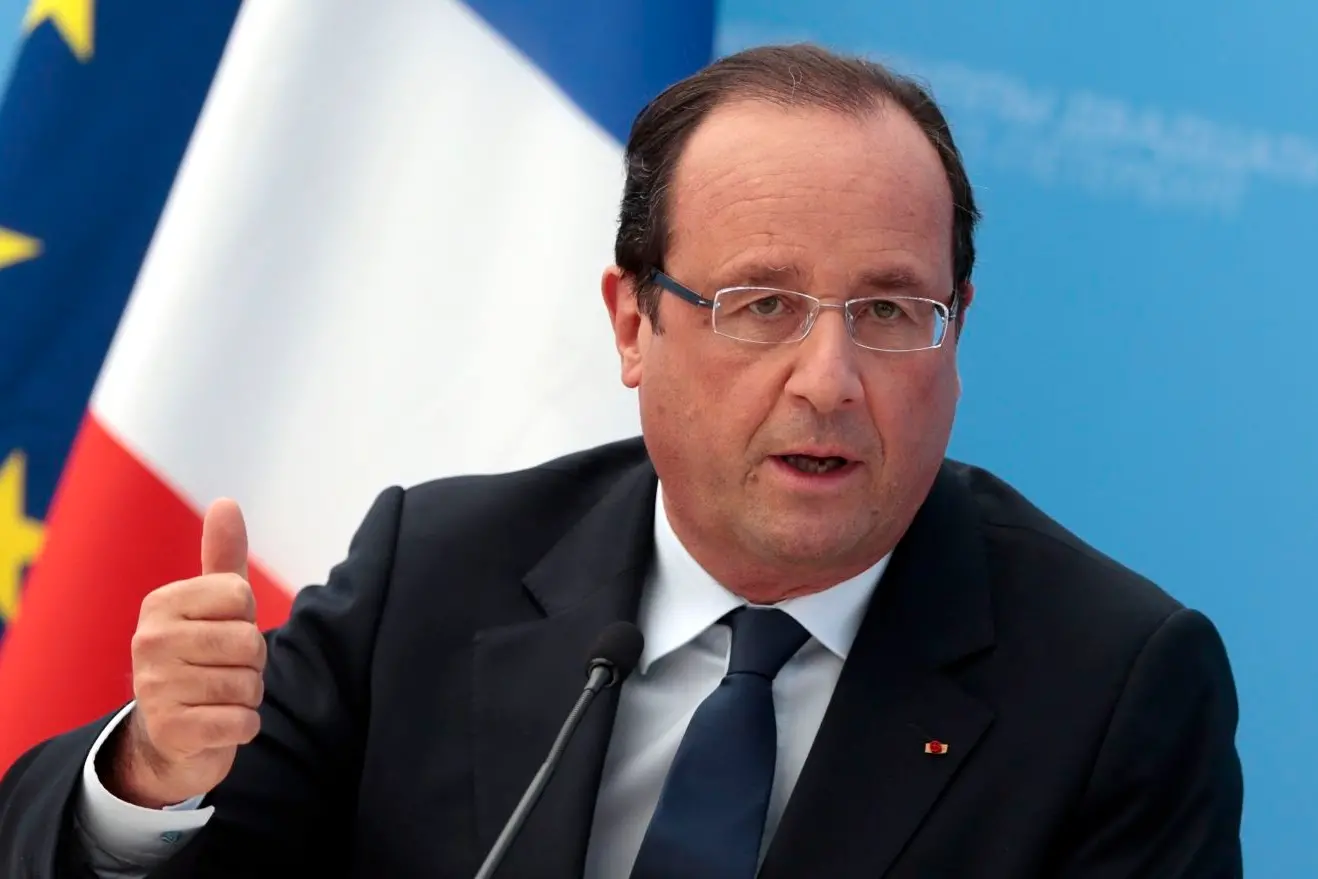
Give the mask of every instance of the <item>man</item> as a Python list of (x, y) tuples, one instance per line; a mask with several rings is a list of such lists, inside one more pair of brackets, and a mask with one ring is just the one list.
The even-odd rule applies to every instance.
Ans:
[(665, 92), (639, 115), (630, 139), (615, 262), (601, 282), (626, 386), (637, 389), (644, 436), (514, 473), (385, 490), (325, 585), (300, 592), (290, 622), (263, 640), (253, 625), (242, 514), (225, 500), (207, 512), (200, 577), (161, 587), (145, 600), (132, 646), (136, 703), (33, 749), (7, 775), (0, 800), (5, 876), (473, 876), (542, 760), (582, 685), (590, 644), (611, 621), (636, 621), (646, 640), (637, 672), (594, 704), (497, 875), (512, 877), (996, 877), (1239, 877), (1242, 782), (1234, 741), (1238, 705), (1225, 652), (1212, 623), (1072, 536), (988, 472), (944, 459), (960, 388), (955, 352), (972, 300), (974, 197), (942, 113), (918, 86), (876, 65), (807, 47), (771, 47), (730, 56)]

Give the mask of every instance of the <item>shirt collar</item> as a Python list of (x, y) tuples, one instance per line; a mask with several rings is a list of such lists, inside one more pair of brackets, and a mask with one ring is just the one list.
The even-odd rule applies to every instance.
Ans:
[[(637, 669), (645, 675), (651, 664), (687, 644), (729, 612), (749, 602), (722, 586), (699, 565), (677, 538), (665, 513), (662, 486), (656, 493), (654, 524), (655, 555), (653, 568), (640, 605), (638, 621), (646, 643)], [(891, 557), (891, 553), (863, 573), (827, 589), (809, 595), (788, 599), (775, 605), (795, 618), (811, 635), (838, 658), (845, 660), (857, 633), (869, 601)]]

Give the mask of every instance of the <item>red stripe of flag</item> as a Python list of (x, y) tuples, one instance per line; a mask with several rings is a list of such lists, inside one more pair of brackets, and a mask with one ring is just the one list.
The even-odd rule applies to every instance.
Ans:
[[(91, 415), (84, 420), (48, 517), (44, 549), (27, 582), (16, 619), (9, 626), (0, 649), (0, 698), (5, 720), (0, 725), (0, 774), (35, 743), (106, 714), (132, 698), (130, 644), (142, 598), (157, 586), (198, 575), (201, 515), (119, 442)], [(278, 625), (287, 617), (293, 596), (253, 562), (250, 572), (262, 629)]]

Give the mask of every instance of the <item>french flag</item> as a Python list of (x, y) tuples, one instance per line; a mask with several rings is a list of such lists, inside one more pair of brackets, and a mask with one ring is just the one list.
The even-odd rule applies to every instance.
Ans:
[(318, 581), (344, 553), (351, 533), (380, 489), (452, 474), (508, 470), (639, 431), (635, 402), (623, 387), (598, 284), (611, 253), (622, 180), (621, 146), (633, 116), (658, 91), (711, 59), (714, 0), (284, 0), (242, 4), (111, 342), (46, 520), (44, 544), (0, 653), (0, 772), (36, 741), (107, 712), (131, 698), (129, 643), (142, 597), (161, 584), (198, 574), (201, 514), (215, 497), (233, 497), (244, 510), (251, 542), (251, 575), (263, 626), (282, 623), (298, 586)]

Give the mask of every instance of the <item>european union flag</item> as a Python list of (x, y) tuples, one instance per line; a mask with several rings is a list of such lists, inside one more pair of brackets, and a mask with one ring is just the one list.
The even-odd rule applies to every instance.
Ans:
[(0, 637), (18, 609), (20, 585), (29, 566), (39, 557), (43, 521), (105, 354), (126, 303), (238, 10), (239, 0), (114, 0), (32, 0), (23, 22), (24, 41), (0, 110)]

